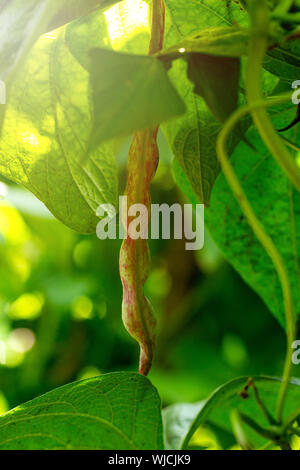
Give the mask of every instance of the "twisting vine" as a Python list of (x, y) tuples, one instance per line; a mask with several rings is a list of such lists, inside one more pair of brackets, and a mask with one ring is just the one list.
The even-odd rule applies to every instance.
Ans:
[[(120, 254), (120, 272), (123, 288), (122, 318), (127, 331), (140, 343), (140, 357), (139, 372), (145, 375), (149, 372), (153, 358), (155, 338), (155, 320), (150, 303), (144, 294), (144, 285), (148, 276), (150, 260), (148, 244), (146, 239), (140, 238), (136, 240), (131, 238), (128, 228), (133, 217), (127, 216), (127, 208), (122, 207), (122, 218), (127, 237), (123, 242)], [(135, 131), (129, 153), (127, 168), (127, 184), (125, 192), (128, 207), (134, 204), (142, 204), (147, 206), (149, 215), (151, 202), (150, 189), (150, 184), (155, 174), (158, 165), (159, 155), (157, 144), (158, 127), (150, 130)], [(162, 49), (164, 36), (165, 14), (164, 0), (153, 0), (152, 15), (152, 26), (149, 50), (149, 55), (154, 54)], [(141, 225), (144, 232), (147, 228), (150, 220), (143, 220)]]
[[(246, 93), (252, 116), (258, 130), (263, 140), (273, 156), (283, 169), (296, 188), (300, 191), (300, 170), (295, 160), (276, 131), (264, 106), (251, 106), (256, 102), (262, 99), (261, 84), (261, 75), (263, 62), (268, 46), (268, 36), (270, 29), (270, 13), (267, 0), (251, 0), (249, 10), (251, 22), (251, 35), (249, 45), (249, 51), (246, 76)], [(248, 213), (248, 219), (252, 228), (265, 248), (272, 260), (277, 270), (282, 287), (284, 300), (287, 334), (287, 350), (283, 376), (283, 380), (278, 399), (276, 416), (278, 421), (281, 423), (284, 404), (288, 387), (288, 381), (291, 373), (292, 363), (291, 358), (292, 352), (292, 344), (294, 337), (294, 325), (292, 296), (289, 278), (282, 260), (274, 244), (270, 244), (271, 240), (263, 230), (263, 233), (253, 212), (250, 216), (249, 207), (247, 207)], [(291, 2), (287, 0), (281, 4), (283, 8), (277, 7), (278, 11), (281, 13), (289, 9)]]
[(276, 105), (283, 103), (289, 100), (290, 96), (284, 96), (266, 100), (260, 100), (249, 105), (242, 107), (233, 114), (225, 124), (219, 135), (217, 142), (217, 153), (225, 176), (251, 228), (271, 259), (277, 272), (281, 285), (283, 294), (287, 334), (287, 350), (283, 375), (283, 379), (278, 398), (276, 418), (279, 423), (282, 421), (282, 413), (292, 366), (292, 343), (294, 339), (294, 327), (293, 308), (292, 293), (288, 274), (281, 256), (271, 238), (267, 233), (255, 214), (239, 181), (229, 161), (226, 149), (226, 143), (229, 136), (236, 125), (245, 115), (254, 110)]

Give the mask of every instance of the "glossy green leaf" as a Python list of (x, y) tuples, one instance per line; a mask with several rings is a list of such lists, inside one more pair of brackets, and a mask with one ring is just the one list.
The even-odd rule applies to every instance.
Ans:
[[(215, 391), (210, 396), (195, 418), (187, 434), (182, 439), (182, 449), (187, 448), (189, 442), (197, 429), (208, 421), (216, 424), (229, 432), (231, 430), (230, 411), (234, 409), (244, 413), (252, 418), (262, 427), (267, 427), (268, 423), (257, 403), (254, 397), (253, 391), (250, 387), (248, 394), (248, 398), (242, 398), (240, 394), (247, 382), (248, 377), (239, 377), (221, 386)], [(280, 379), (272, 377), (256, 376), (253, 378), (261, 400), (272, 415), (275, 408), (280, 385)], [(285, 417), (299, 407), (300, 391), (300, 380), (295, 378), (291, 379), (288, 391), (288, 398), (285, 410)], [(266, 442), (252, 430), (247, 427), (247, 432), (251, 441), (255, 443), (257, 447)]]
[[(242, 142), (238, 146), (232, 156), (231, 161), (235, 171), (257, 216), (271, 237), (282, 257), (289, 275), (293, 294), (294, 311), (295, 317), (300, 311), (300, 278), (299, 271), (300, 229), (300, 195), (294, 188), (273, 158), (264, 147), (256, 131), (252, 129), (247, 135), (248, 140), (256, 147), (256, 152)], [(270, 310), (283, 326), (284, 324), (284, 313), (281, 287), (274, 267), (270, 259), (254, 235), (222, 174), (216, 183), (211, 200), (211, 210), (207, 211), (206, 222), (215, 241), (227, 259), (241, 275), (246, 282), (260, 295)], [(295, 106), (291, 106), (285, 112), (281, 109), (276, 110), (273, 118), (276, 128), (281, 128), (290, 123), (294, 117)], [(295, 143), (300, 130), (296, 127), (284, 135)]]
[[(208, 109), (203, 99), (193, 94), (193, 86), (187, 77), (187, 70), (183, 61), (175, 61), (170, 71), (170, 75), (186, 104), (187, 110), (186, 114), (175, 121), (163, 124), (163, 129), (172, 150), (187, 176), (195, 193), (201, 202), (209, 205), (211, 191), (220, 170), (215, 148), (216, 138), (220, 130), (220, 125)], [(194, 0), (190, 2), (190, 8), (187, 9), (185, 0), (166, 0), (166, 32), (165, 49), (184, 41), (186, 37), (190, 36), (208, 28), (217, 28), (215, 29), (230, 27), (234, 17), (241, 27), (247, 24), (248, 16), (246, 12), (240, 10), (239, 6), (231, 2), (229, 6), (218, 0), (204, 0), (200, 2)], [(234, 148), (236, 142), (233, 138), (230, 150)], [(210, 36), (209, 42), (213, 41)]]
[(97, 148), (87, 156), (87, 148), (92, 126), (92, 116), (89, 97), (89, 75), (71, 54), (64, 41), (63, 32), (57, 35), (43, 36), (32, 50), (22, 72), (13, 85), (4, 123), (3, 134), (0, 144), (0, 173), (15, 182), (22, 184), (42, 200), (54, 215), (72, 229), (85, 233), (95, 232), (97, 221), (95, 214), (100, 203), (117, 203), (117, 174), (112, 145), (107, 144)]
[(135, 373), (120, 372), (105, 375), (63, 386), (18, 407), (0, 417), (0, 450), (45, 450), (64, 449), (123, 450), (157, 450), (163, 448), (160, 400), (156, 390), (146, 378)]
[(103, 49), (94, 49), (90, 52), (91, 56), (90, 72), (93, 91), (94, 113), (94, 124), (91, 136), (91, 147), (93, 148), (101, 142), (116, 137), (128, 135), (136, 130), (151, 128), (160, 123), (185, 112), (185, 106), (170, 81), (166, 70), (161, 61), (152, 57), (131, 55)]

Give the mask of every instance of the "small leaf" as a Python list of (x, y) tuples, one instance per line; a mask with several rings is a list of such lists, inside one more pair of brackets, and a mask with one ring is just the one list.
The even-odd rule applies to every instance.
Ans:
[(188, 57), (188, 78), (195, 84), (194, 91), (196, 93), (204, 98), (209, 108), (219, 122), (224, 122), (234, 112), (237, 107), (238, 101), (238, 93), (240, 70), (240, 60), (235, 58), (225, 57), (218, 57), (192, 53)]
[(111, 450), (157, 450), (163, 448), (160, 400), (156, 390), (146, 378), (137, 374), (128, 372), (113, 373), (63, 386), (29, 402), (21, 405), (0, 417), (0, 450), (51, 450), (58, 449), (63, 450), (74, 449)]
[(160, 123), (185, 112), (185, 106), (170, 81), (166, 70), (161, 61), (152, 57), (124, 54), (109, 50), (93, 49), (91, 53), (90, 73), (93, 92), (94, 114), (94, 124), (91, 136), (91, 148), (106, 140), (119, 136), (128, 135), (134, 131), (151, 128)]

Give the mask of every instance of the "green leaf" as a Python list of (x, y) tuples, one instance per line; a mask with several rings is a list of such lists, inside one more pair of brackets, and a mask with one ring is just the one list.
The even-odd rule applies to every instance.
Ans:
[(0, 417), (0, 450), (25, 450), (82, 449), (105, 450), (157, 450), (163, 448), (160, 400), (156, 390), (146, 378), (134, 372), (113, 373), (63, 386), (18, 407)]
[(188, 77), (195, 85), (194, 92), (203, 97), (217, 120), (223, 123), (237, 107), (238, 99), (238, 92), (240, 69), (240, 57), (247, 54), (249, 37), (249, 32), (235, 27), (212, 27), (201, 31), (189, 37), (184, 39), (174, 46), (159, 53), (158, 56), (164, 60), (171, 61), (180, 57), (185, 58), (188, 63)]
[(180, 403), (169, 406), (163, 410), (162, 417), (163, 415), (164, 440), (165, 444), (165, 448), (169, 450), (177, 450), (181, 448), (183, 438), (187, 433), (193, 421), (204, 405), (205, 401), (202, 401), (197, 403)]
[(5, 81), (10, 73), (11, 75), (20, 65), (33, 44), (40, 35), (79, 17), (87, 14), (97, 8), (103, 8), (118, 2), (115, 0), (46, 0), (42, 1), (38, 0), (11, 0), (8, 2), (3, 2), (0, 6), (0, 22), (1, 26), (0, 43), (0, 78)]
[[(0, 80), (5, 81), (7, 98), (8, 99), (11, 83), (15, 79), (31, 48), (40, 35), (79, 17), (88, 14), (96, 8), (103, 8), (118, 2), (114, 0), (46, 0), (42, 1), (38, 0), (11, 0), (8, 2), (3, 0), (0, 4), (0, 22), (1, 26), (0, 41)], [(1, 129), (6, 111), (5, 107), (1, 107), (0, 112), (0, 129)]]
[[(256, 147), (256, 152), (242, 142), (237, 147), (231, 158), (231, 162), (236, 173), (256, 214), (275, 244), (283, 259), (291, 283), (295, 317), (300, 311), (300, 274), (299, 261), (300, 239), (300, 195), (294, 188), (273, 158), (265, 148), (256, 131), (252, 129), (247, 135), (247, 139)], [(211, 210), (207, 211), (206, 222), (215, 241), (227, 259), (234, 267), (248, 284), (259, 294), (275, 317), (284, 325), (284, 311), (281, 287), (274, 267), (269, 257), (255, 237), (222, 174), (216, 183), (211, 200)], [(277, 109), (273, 119), (276, 128), (281, 128), (290, 123), (294, 117), (295, 105), (291, 109), (281, 108)], [(297, 142), (300, 130), (296, 127), (284, 135), (291, 141)]]
[(22, 72), (18, 77), (12, 88), (3, 128), (3, 136), (0, 143), (0, 173), (14, 182), (22, 184), (44, 202), (53, 214), (70, 228), (83, 233), (95, 232), (97, 221), (95, 214), (98, 206), (103, 203), (115, 204), (117, 199), (117, 173), (112, 144), (106, 144), (93, 150), (86, 159), (88, 142), (92, 127), (92, 115), (89, 96), (89, 75), (73, 57), (65, 43), (63, 31), (55, 36), (43, 36), (32, 50)]
[[(209, 205), (211, 191), (220, 170), (215, 148), (216, 138), (220, 130), (220, 125), (207, 108), (203, 99), (193, 94), (193, 87), (188, 79), (185, 65), (183, 61), (178, 61), (173, 63), (170, 75), (185, 102), (187, 109), (185, 115), (175, 121), (163, 124), (163, 130), (174, 154), (186, 174), (199, 201)], [(175, 44), (179, 44), (189, 36), (199, 34), (199, 31), (209, 28), (215, 28), (217, 40), (219, 28), (226, 28), (232, 25), (234, 17), (241, 27), (247, 23), (248, 15), (232, 2), (227, 7), (225, 2), (217, 0), (190, 1), (188, 10), (185, 0), (166, 0), (166, 35), (165, 46), (166, 50)], [(233, 137), (230, 152), (234, 148), (236, 141)], [(212, 48), (213, 39), (209, 36), (209, 42)], [(205, 40), (203, 35), (203, 45)]]
[(172, 158), (172, 171), (174, 179), (176, 183), (182, 192), (187, 196), (191, 203), (195, 206), (199, 203), (199, 201), (196, 195), (186, 174), (183, 170), (181, 166), (176, 158)]
[(211, 56), (193, 53), (188, 56), (188, 77), (195, 85), (194, 92), (204, 98), (207, 105), (217, 120), (224, 123), (230, 115), (236, 110), (238, 102), (238, 94), (240, 71), (240, 60), (237, 58)]
[(173, 60), (180, 57), (184, 57), (191, 53), (197, 53), (211, 56), (239, 58), (248, 54), (249, 31), (235, 27), (214, 27), (206, 28), (183, 39), (176, 44), (167, 49), (163, 49), (160, 53), (156, 54), (164, 60)]
[[(257, 403), (254, 397), (253, 389), (249, 389), (248, 398), (242, 398), (240, 394), (247, 382), (248, 377), (239, 377), (221, 386), (215, 391), (214, 391), (196, 416), (187, 434), (182, 440), (182, 449), (187, 448), (189, 442), (197, 429), (208, 421), (222, 427), (224, 430), (231, 431), (230, 413), (233, 409), (244, 413), (252, 418), (262, 427), (267, 427), (268, 423)], [(273, 377), (255, 376), (253, 378), (261, 400), (267, 407), (269, 411), (273, 412), (275, 408), (281, 379)], [(285, 410), (285, 417), (299, 406), (300, 392), (300, 383), (299, 379), (293, 378), (290, 382)], [(264, 440), (251, 430), (247, 428), (247, 432), (251, 442), (255, 443), (257, 447), (263, 444)]]
[(93, 90), (94, 114), (94, 124), (91, 136), (91, 147), (93, 148), (103, 141), (116, 137), (128, 135), (136, 130), (151, 128), (160, 123), (185, 112), (185, 107), (179, 96), (169, 80), (167, 72), (161, 61), (152, 57), (131, 55), (103, 49), (94, 49), (90, 51), (91, 56), (90, 71)]
[(299, 39), (298, 39), (283, 44), (279, 47), (273, 49), (269, 51), (265, 59), (264, 64), (264, 68), (270, 72), (277, 76), (283, 81), (290, 83), (290, 84), (300, 76), (300, 43)]
[(188, 77), (195, 85), (194, 92), (203, 97), (217, 120), (223, 123), (237, 107), (238, 99), (238, 92), (240, 69), (240, 57), (247, 54), (249, 37), (249, 32), (235, 27), (230, 28), (226, 27), (211, 27), (184, 39), (178, 44), (157, 54), (161, 59), (171, 61), (180, 57), (186, 59), (188, 63)]
[[(218, 175), (220, 171), (219, 163), (216, 152), (216, 139), (221, 129), (221, 125), (213, 116), (202, 99), (193, 93), (192, 86), (186, 76), (185, 65), (183, 62), (177, 62), (173, 64), (172, 73), (172, 77), (177, 76), (177, 81), (179, 88), (183, 88), (183, 82), (185, 91), (184, 98), (187, 108), (187, 112), (175, 122), (171, 122), (163, 124), (163, 129), (170, 144), (176, 158), (187, 176), (191, 186), (199, 201), (209, 207), (211, 191)], [(233, 150), (241, 138), (234, 134), (229, 140), (228, 148), (230, 153)]]

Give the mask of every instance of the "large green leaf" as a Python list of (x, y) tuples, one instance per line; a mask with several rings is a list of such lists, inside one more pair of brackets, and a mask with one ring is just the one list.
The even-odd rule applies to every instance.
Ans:
[[(217, 425), (227, 431), (231, 431), (230, 412), (233, 410), (237, 410), (249, 416), (264, 428), (268, 427), (268, 423), (257, 403), (254, 397), (253, 391), (250, 387), (248, 394), (248, 398), (242, 398), (241, 393), (244, 387), (247, 383), (248, 377), (239, 377), (221, 386), (215, 391), (211, 395), (207, 400), (198, 413), (195, 407), (195, 417), (186, 435), (182, 435), (181, 448), (187, 448), (192, 437), (198, 428), (209, 421)], [(265, 404), (270, 414), (274, 413), (275, 407), (280, 385), (280, 379), (272, 377), (256, 376), (253, 379), (261, 400)], [(285, 410), (285, 418), (294, 411), (299, 408), (300, 392), (300, 383), (299, 379), (293, 378), (290, 382)], [(250, 441), (258, 447), (264, 443), (264, 439), (259, 436), (252, 430), (247, 427), (246, 431), (249, 436)], [(177, 414), (177, 418), (173, 415), (173, 421), (184, 419)], [(180, 414), (184, 412), (183, 408), (177, 408)]]
[(2, 0), (0, 3), (0, 21), (1, 27), (0, 40), (0, 78), (5, 81), (16, 69), (24, 59), (26, 54), (39, 36), (43, 33), (53, 29), (90, 12), (97, 8), (103, 8), (118, 2), (118, 0), (28, 0), (10, 0), (9, 2)]
[[(11, 84), (16, 78), (17, 74), (25, 60), (28, 53), (33, 45), (40, 35), (56, 28), (83, 15), (86, 15), (97, 8), (104, 8), (116, 3), (120, 0), (26, 0), (26, 3), (22, 0), (0, 0), (0, 22), (1, 26), (0, 39), (0, 80), (5, 81), (6, 87), (6, 99), (8, 99)], [(0, 130), (2, 126), (6, 109), (2, 106), (0, 110)]]
[[(187, 78), (185, 64), (178, 61), (173, 64), (170, 75), (186, 104), (187, 110), (184, 116), (173, 122), (168, 122), (163, 125), (163, 129), (175, 156), (178, 160), (189, 179), (193, 189), (201, 202), (209, 205), (210, 195), (213, 185), (220, 170), (215, 149), (216, 137), (221, 127), (206, 106), (203, 100), (193, 93), (193, 86)], [(247, 21), (247, 14), (232, 2), (227, 7), (226, 3), (215, 0), (191, 0), (187, 9), (185, 0), (166, 0), (166, 31), (165, 48), (167, 49), (175, 44), (179, 44), (185, 38), (209, 27), (216, 28), (232, 26), (233, 16), (242, 27)], [(236, 142), (232, 141), (231, 151)], [(213, 41), (210, 36), (209, 45)]]
[(300, 43), (299, 39), (297, 40), (289, 41), (276, 48), (270, 50), (267, 55), (264, 62), (264, 68), (270, 72), (277, 76), (283, 81), (287, 82), (290, 84), (300, 76)]
[(82, 449), (107, 450), (157, 450), (163, 448), (160, 398), (156, 390), (146, 378), (135, 373), (113, 373), (63, 386), (16, 408), (0, 417), (0, 450), (25, 450)]
[[(276, 162), (264, 147), (256, 131), (252, 129), (247, 136), (248, 140), (258, 149), (255, 151), (241, 141), (231, 158), (232, 165), (250, 201), (257, 216), (274, 242), (283, 259), (288, 272), (293, 292), (294, 314), (300, 313), (300, 274), (299, 261), (300, 239), (300, 195), (293, 187)], [(206, 222), (214, 239), (228, 260), (235, 268), (249, 285), (259, 294), (282, 325), (284, 325), (284, 311), (281, 287), (274, 267), (270, 259), (254, 235), (222, 174), (216, 183), (211, 200), (211, 208), (206, 214)], [(295, 106), (287, 110), (277, 110), (273, 118), (276, 128), (281, 128), (290, 123), (295, 116)], [(285, 135), (291, 140), (296, 141), (300, 131), (296, 127)]]
[(184, 113), (185, 107), (179, 96), (169, 80), (167, 72), (162, 62), (153, 57), (141, 56), (120, 53), (104, 49), (94, 49), (90, 51), (91, 57), (90, 71), (93, 90), (94, 114), (94, 124), (91, 136), (91, 144), (92, 148), (105, 140), (115, 137), (128, 135), (136, 130), (150, 128), (177, 115)]
[(77, 231), (87, 233), (95, 231), (97, 220), (95, 214), (98, 205), (102, 203), (116, 203), (117, 195), (117, 173), (111, 143), (92, 150), (87, 160), (87, 148), (93, 123), (89, 97), (89, 74), (74, 58), (65, 43), (63, 31), (57, 35), (43, 36), (32, 50), (22, 71), (13, 85), (4, 123), (2, 138), (0, 144), (0, 173), (12, 180), (22, 184), (42, 200), (55, 216), (67, 225)]

